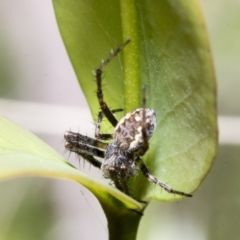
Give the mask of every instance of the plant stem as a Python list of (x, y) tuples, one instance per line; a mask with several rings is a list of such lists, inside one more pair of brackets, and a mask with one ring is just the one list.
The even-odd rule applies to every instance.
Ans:
[(126, 208), (118, 209), (112, 209), (106, 208), (108, 209), (104, 209), (108, 222), (109, 236), (109, 240), (117, 240), (115, 239), (122, 240), (135, 240), (137, 236), (137, 232), (140, 220), (142, 216), (141, 214)]

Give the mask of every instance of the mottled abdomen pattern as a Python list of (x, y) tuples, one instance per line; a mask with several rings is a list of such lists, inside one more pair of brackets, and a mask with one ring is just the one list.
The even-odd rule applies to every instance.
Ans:
[[(120, 120), (115, 129), (113, 137), (117, 144), (121, 149), (129, 151), (133, 151), (139, 148), (140, 148), (143, 143), (142, 129), (143, 119), (143, 110), (144, 109), (140, 108), (132, 112), (127, 114)], [(145, 115), (146, 131), (148, 139), (151, 137), (155, 129), (156, 125), (156, 114), (154, 110), (150, 109), (145, 109)]]

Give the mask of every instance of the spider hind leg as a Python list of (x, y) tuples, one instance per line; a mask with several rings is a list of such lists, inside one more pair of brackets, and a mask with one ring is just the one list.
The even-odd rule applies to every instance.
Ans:
[(158, 180), (157, 178), (150, 174), (149, 170), (140, 157), (141, 156), (142, 156), (146, 153), (149, 148), (148, 138), (147, 129), (146, 109), (146, 87), (147, 86), (143, 85), (142, 90), (143, 94), (142, 103), (142, 112), (143, 110), (142, 117), (142, 132), (143, 144), (139, 150), (138, 151), (139, 156), (136, 159), (136, 163), (137, 161), (140, 166), (140, 168), (144, 176), (151, 182), (159, 186), (169, 193), (171, 193), (187, 197), (192, 197), (192, 195), (181, 191), (176, 190), (170, 187), (164, 183)]
[(186, 197), (192, 197), (192, 195), (181, 191), (176, 190), (170, 187), (164, 183), (158, 180), (157, 178), (150, 174), (149, 170), (148, 169), (145, 164), (144, 164), (142, 160), (138, 161), (140, 162), (140, 168), (145, 177), (151, 182), (159, 186), (169, 193), (171, 193), (179, 195)]

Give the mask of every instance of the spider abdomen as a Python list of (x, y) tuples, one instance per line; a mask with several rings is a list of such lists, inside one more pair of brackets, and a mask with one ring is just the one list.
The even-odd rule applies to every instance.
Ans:
[[(142, 131), (143, 115), (143, 108), (139, 108), (132, 112), (127, 114), (120, 120), (115, 129), (113, 138), (121, 149), (127, 151), (134, 151), (142, 147), (143, 141)], [(150, 109), (145, 109), (145, 122), (147, 138), (150, 139), (155, 129), (156, 125), (156, 114), (154, 110)]]

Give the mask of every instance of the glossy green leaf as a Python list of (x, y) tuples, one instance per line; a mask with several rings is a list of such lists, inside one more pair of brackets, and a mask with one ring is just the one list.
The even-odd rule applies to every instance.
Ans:
[[(211, 167), (217, 149), (217, 130), (215, 100), (215, 83), (211, 56), (207, 36), (199, 6), (196, 1), (154, 0), (137, 1), (131, 0), (112, 1), (104, 0), (97, 1), (53, 0), (55, 10), (59, 28), (72, 63), (95, 119), (99, 108), (95, 94), (96, 88), (92, 71), (100, 65), (101, 60), (108, 57), (110, 50), (114, 49), (130, 37), (132, 42), (125, 47), (124, 51), (107, 66), (104, 72), (104, 97), (111, 109), (124, 107), (125, 113), (141, 106), (141, 87), (144, 82), (147, 87), (147, 107), (155, 109), (157, 116), (157, 128), (150, 142), (150, 149), (144, 159), (152, 174), (175, 189), (190, 193), (197, 189)], [(166, 201), (179, 199), (179, 196), (169, 194), (158, 187), (148, 182), (140, 173), (133, 181), (132, 186), (135, 196), (147, 200), (153, 199)], [(104, 121), (105, 131), (113, 131)]]

